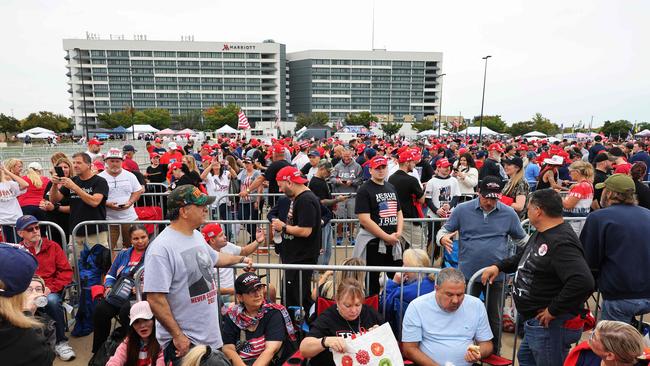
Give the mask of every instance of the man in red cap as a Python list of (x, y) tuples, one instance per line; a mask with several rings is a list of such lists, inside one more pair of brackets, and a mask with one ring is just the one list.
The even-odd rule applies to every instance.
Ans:
[(166, 151), (166, 150), (162, 145), (162, 140), (159, 138), (155, 138), (153, 152), (157, 153), (160, 155), (164, 154)]
[[(282, 238), (281, 263), (316, 265), (320, 253), (322, 236), (321, 231), (321, 207), (320, 200), (306, 185), (307, 179), (303, 177), (298, 169), (292, 166), (285, 166), (277, 172), (276, 178), (279, 188), (291, 201), (286, 221), (285, 223), (278, 219), (273, 220), (271, 225), (274, 231), (281, 233)], [(291, 271), (287, 270), (284, 279), (284, 293), (286, 297), (286, 306), (293, 306), (297, 305), (309, 308), (311, 300), (311, 280), (313, 271)]]
[(492, 143), (488, 148), (488, 156), (485, 160), (479, 172), (479, 181), (481, 181), (484, 177), (488, 176), (492, 176), (501, 177), (502, 181), (506, 177), (505, 172), (503, 168), (500, 163), (501, 159), (501, 155), (504, 151), (499, 143)]
[[(276, 179), (278, 172), (283, 168), (291, 164), (286, 160), (285, 151), (285, 147), (279, 144), (275, 144), (270, 150), (273, 162), (269, 165), (264, 174), (255, 179), (247, 189), (239, 193), (240, 197), (246, 197), (250, 192), (254, 192), (266, 181), (268, 181), (268, 193), (272, 194), (280, 192), (277, 180)], [(276, 196), (268, 196), (269, 204), (271, 207), (275, 205), (276, 200)]]
[(95, 138), (94, 138), (88, 141), (88, 149), (86, 152), (86, 154), (91, 157), (91, 161), (94, 161), (97, 157), (101, 155), (100, 149), (103, 144), (104, 143), (99, 140)]
[(307, 155), (307, 150), (309, 149), (310, 145), (309, 141), (305, 140), (301, 142), (300, 142), (298, 146), (298, 152), (292, 161), (292, 165), (296, 166), (300, 171), (303, 167), (309, 163), (309, 158)]
[[(409, 174), (414, 170), (418, 160), (420, 160), (419, 154), (416, 149), (408, 149), (399, 155), (399, 169), (389, 177), (388, 182), (395, 187), (404, 218), (423, 218), (422, 205), (425, 201), (424, 191), (418, 179)], [(426, 242), (421, 223), (404, 221), (404, 226), (403, 235), (406, 242), (410, 244), (411, 248), (426, 249)]]
[[(362, 185), (357, 192), (355, 213), (358, 217), (361, 227), (357, 236), (353, 256), (365, 259), (368, 266), (401, 266), (403, 246), (400, 240), (403, 230), (404, 223), (400, 203), (394, 186), (385, 181), (387, 170), (387, 159), (382, 156), (375, 156), (369, 163), (371, 178)], [(369, 272), (369, 295), (379, 294), (379, 272)]]

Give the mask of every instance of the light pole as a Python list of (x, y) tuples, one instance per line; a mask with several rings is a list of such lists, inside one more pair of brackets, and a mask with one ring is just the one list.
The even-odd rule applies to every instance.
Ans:
[(134, 115), (134, 103), (133, 84), (132, 67), (133, 66), (129, 65), (129, 70), (130, 92), (130, 102), (131, 106), (130, 111), (130, 118), (132, 126), (131, 125), (132, 131), (132, 140), (136, 141), (135, 140), (135, 136)]
[[(440, 86), (440, 95), (439, 102), (438, 121), (438, 138), (440, 138), (441, 134), (441, 117), (442, 97), (442, 90), (443, 86), (441, 81)], [(446, 74), (444, 73), (438, 76), (442, 79)]]
[(484, 104), (485, 88), (486, 80), (487, 62), (488, 58), (493, 57), (490, 55), (488, 55), (482, 58), (483, 59), (485, 60), (484, 76), (483, 85), (482, 99), (481, 106), (480, 120), (479, 129), (479, 137), (478, 141), (480, 144), (482, 136), (483, 116)]
[[(78, 48), (74, 49), (77, 54), (78, 60), (78, 64), (80, 69), (81, 83), (81, 90), (83, 105), (82, 104), (84, 120), (85, 133), (86, 141), (89, 141), (88, 121), (87, 116), (86, 105), (85, 92), (85, 88), (83, 68), (83, 63), (81, 54), (81, 50)], [(74, 104), (74, 97), (73, 102)]]

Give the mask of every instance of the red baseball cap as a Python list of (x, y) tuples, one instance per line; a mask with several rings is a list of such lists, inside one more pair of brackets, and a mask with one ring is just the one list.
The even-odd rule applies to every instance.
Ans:
[(259, 146), (260, 142), (256, 139), (254, 138), (250, 140), (250, 144), (252, 147), (256, 147)]
[(163, 141), (159, 138), (155, 138), (154, 142), (157, 143), (161, 142)]
[(381, 166), (387, 166), (388, 162), (386, 158), (384, 156), (380, 156), (378, 155), (374, 157), (369, 161), (369, 165), (371, 169), (375, 169)]
[(172, 171), (175, 169), (181, 169), (183, 164), (182, 162), (177, 161), (169, 165), (169, 170)]
[(98, 160), (94, 162), (93, 161), (93, 166), (94, 166), (96, 170), (105, 170), (105, 167), (104, 163)]
[(99, 140), (94, 138), (88, 141), (88, 145), (104, 145), (102, 144), (104, 143)]
[(490, 151), (494, 150), (500, 152), (498, 153), (503, 153), (504, 151), (501, 146), (502, 145), (496, 144), (498, 143), (494, 143), (490, 145), (489, 144), (488, 151)]
[(404, 150), (406, 151), (402, 151), (399, 155), (399, 163), (403, 163), (418, 160), (416, 159), (417, 155), (417, 152), (413, 150)]
[(436, 161), (436, 167), (439, 167), (444, 168), (448, 167), (452, 165), (447, 158), (443, 158)]
[(357, 148), (357, 154), (362, 154), (366, 148), (366, 145), (364, 144), (360, 144)]
[(158, 153), (154, 152), (150, 154), (150, 159), (152, 159), (156, 157), (160, 157), (160, 155)]
[(467, 148), (460, 148), (458, 151), (458, 155), (462, 155), (467, 152)]
[(201, 232), (205, 238), (206, 242), (210, 239), (216, 237), (221, 234), (223, 230), (222, 230), (221, 226), (217, 223), (209, 223), (202, 228)]
[(212, 148), (209, 144), (206, 144), (202, 145), (201, 149), (204, 149), (210, 151), (212, 150)]
[(309, 147), (310, 143), (310, 142), (306, 140), (301, 142), (300, 143), (299, 145), (300, 149), (305, 149)]
[(309, 181), (304, 177), (303, 177), (300, 171), (296, 168), (292, 166), (287, 166), (279, 170), (276, 176), (277, 182), (284, 181), (289, 181), (294, 183), (303, 184), (307, 183)]
[(277, 144), (273, 146), (271, 150), (272, 153), (280, 154), (284, 154), (285, 152), (285, 147), (279, 144)]
[(213, 159), (213, 157), (209, 155), (205, 155), (204, 156), (203, 155), (201, 159), (204, 163), (204, 161), (209, 161)]

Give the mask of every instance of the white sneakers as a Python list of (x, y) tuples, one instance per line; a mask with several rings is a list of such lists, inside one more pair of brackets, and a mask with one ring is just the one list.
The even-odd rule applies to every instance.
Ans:
[(55, 352), (58, 357), (63, 361), (68, 361), (73, 359), (77, 356), (76, 355), (74, 351), (67, 341), (63, 341), (55, 345)]

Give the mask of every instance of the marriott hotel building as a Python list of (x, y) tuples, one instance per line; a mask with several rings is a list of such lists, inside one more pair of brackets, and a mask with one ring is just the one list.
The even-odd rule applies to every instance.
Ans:
[(325, 112), (333, 119), (344, 118), (347, 114), (368, 111), (376, 115), (389, 115), (399, 121), (406, 115), (413, 115), (416, 119), (438, 114), (442, 52), (394, 52), (382, 50), (364, 51), (321, 50), (305, 51), (287, 54), (285, 45), (271, 41), (261, 43), (79, 39), (63, 39), (63, 48), (66, 53), (69, 99), (76, 130), (81, 131), (85, 117), (89, 129), (99, 127), (98, 114), (122, 111), (132, 106), (136, 109), (161, 108), (169, 110), (172, 116), (203, 110), (215, 105), (235, 104), (243, 109), (250, 121), (273, 121), (278, 114), (283, 121), (298, 113)]

